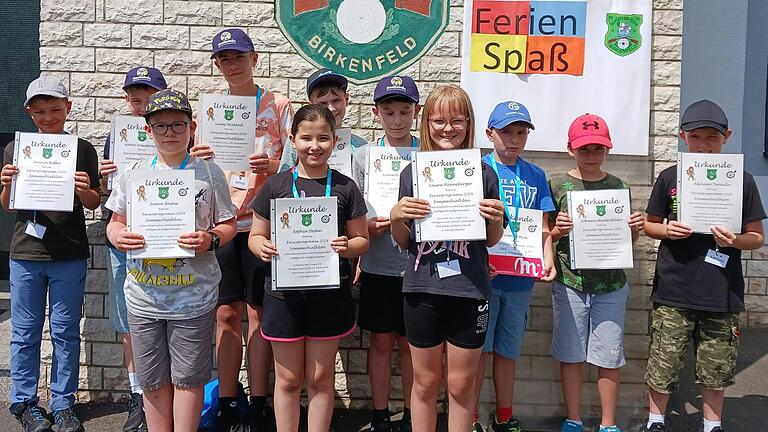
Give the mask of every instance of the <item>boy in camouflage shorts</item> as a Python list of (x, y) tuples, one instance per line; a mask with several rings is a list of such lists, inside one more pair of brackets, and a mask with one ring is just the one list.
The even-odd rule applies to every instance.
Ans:
[[(721, 421), (725, 387), (733, 384), (739, 340), (739, 313), (744, 311), (744, 284), (741, 262), (741, 251), (759, 248), (764, 240), (762, 220), (766, 217), (754, 179), (749, 173), (744, 172), (742, 223), (741, 233), (733, 233), (720, 226), (711, 226), (711, 234), (693, 233), (689, 226), (677, 220), (677, 166), (672, 166), (661, 172), (655, 183), (647, 208), (646, 235), (660, 240), (652, 294), (653, 306), (650, 350), (646, 376), (650, 397), (650, 416), (644, 432), (666, 432), (664, 415), (670, 394), (676, 391), (688, 346), (693, 342), (696, 360), (696, 382), (700, 385), (703, 402), (703, 432), (723, 432)], [(719, 153), (732, 133), (725, 114), (719, 106), (707, 99), (689, 105), (683, 114), (680, 135), (691, 153)], [(715, 264), (705, 259), (714, 250), (728, 256), (727, 262)]]

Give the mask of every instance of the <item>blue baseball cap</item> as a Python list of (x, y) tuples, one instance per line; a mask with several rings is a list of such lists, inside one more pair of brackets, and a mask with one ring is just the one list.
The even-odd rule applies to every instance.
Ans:
[(337, 85), (343, 89), (346, 90), (348, 86), (348, 79), (344, 76), (329, 69), (323, 68), (315, 72), (308, 77), (306, 85), (307, 96), (310, 96), (315, 87), (324, 83), (331, 83)]
[(255, 50), (252, 40), (244, 31), (238, 28), (229, 28), (221, 31), (215, 35), (212, 41), (212, 48), (213, 52), (210, 58), (212, 58), (219, 52), (227, 50), (234, 50), (242, 52), (251, 52)]
[(416, 84), (413, 79), (407, 76), (402, 76), (397, 75), (383, 78), (378, 82), (374, 90), (373, 99), (376, 104), (393, 97), (403, 97), (415, 103), (419, 103), (419, 92)]
[(130, 69), (126, 75), (124, 83), (123, 90), (136, 85), (146, 85), (159, 90), (163, 90), (167, 88), (167, 83), (161, 71), (153, 67), (140, 66)]
[(491, 113), (488, 122), (488, 129), (501, 129), (512, 123), (519, 122), (525, 122), (531, 129), (535, 129), (530, 117), (528, 110), (523, 104), (513, 101), (507, 101), (498, 104)]

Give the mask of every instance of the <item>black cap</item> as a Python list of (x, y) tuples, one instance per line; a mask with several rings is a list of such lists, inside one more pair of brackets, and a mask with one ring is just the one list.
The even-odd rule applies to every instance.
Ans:
[(319, 85), (325, 83), (330, 83), (335, 84), (346, 91), (348, 85), (348, 81), (346, 77), (331, 70), (326, 68), (317, 71), (308, 77), (306, 86), (307, 96), (311, 95), (313, 89)]
[(700, 128), (707, 127), (714, 128), (724, 135), (728, 132), (728, 121), (725, 113), (719, 105), (709, 100), (701, 100), (688, 106), (682, 116), (680, 128), (684, 131), (689, 131)]
[(184, 112), (192, 116), (193, 112), (188, 99), (184, 93), (170, 89), (166, 89), (155, 93), (149, 97), (144, 118), (147, 119), (153, 114), (159, 111), (166, 110), (175, 110)]

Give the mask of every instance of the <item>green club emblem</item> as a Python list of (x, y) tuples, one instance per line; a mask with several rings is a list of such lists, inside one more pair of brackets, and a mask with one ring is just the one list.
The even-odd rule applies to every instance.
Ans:
[(440, 37), (449, 21), (449, 0), (417, 1), (413, 0), (290, 0), (275, 0), (275, 18), (279, 27), (294, 48), (308, 61), (318, 68), (329, 68), (344, 75), (352, 82), (358, 84), (372, 82), (382, 77), (395, 74), (411, 65), (424, 55)]
[(609, 50), (615, 54), (623, 57), (631, 54), (638, 50), (642, 44), (642, 38), (640, 32), (640, 27), (643, 21), (643, 16), (639, 14), (629, 15), (609, 13), (606, 16), (607, 27), (604, 44)]
[(516, 233), (520, 231), (520, 222), (518, 221), (514, 221), (516, 222), (510, 222), (510, 229), (514, 232)]
[(400, 170), (401, 165), (401, 161), (397, 160), (395, 161), (391, 161), (392, 171), (394, 171), (396, 172)]
[(138, 131), (137, 134), (138, 140), (141, 142), (143, 142), (147, 140), (147, 135), (146, 131)]
[(445, 167), (444, 170), (444, 177), (449, 180), (452, 180), (455, 176), (455, 167)]
[(43, 158), (48, 159), (52, 157), (52, 148), (43, 148), (43, 152), (42, 154)]
[(162, 199), (164, 199), (168, 198), (169, 194), (169, 187), (159, 187), (158, 190), (158, 197)]
[(231, 121), (234, 117), (234, 110), (226, 110), (225, 109), (224, 116), (227, 121)]
[(717, 169), (715, 168), (708, 168), (707, 171), (707, 178), (710, 180), (715, 180), (717, 177)]
[(596, 205), (596, 214), (599, 216), (604, 216), (606, 213), (606, 206), (604, 205)]
[(302, 225), (308, 227), (312, 225), (312, 214), (302, 214)]

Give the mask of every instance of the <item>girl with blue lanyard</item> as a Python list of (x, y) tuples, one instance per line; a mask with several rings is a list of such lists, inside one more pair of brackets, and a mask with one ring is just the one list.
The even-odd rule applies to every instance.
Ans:
[(341, 286), (337, 289), (274, 291), (271, 285), (271, 267), (267, 266), (261, 334), (271, 344), (275, 361), (275, 380), (274, 405), (278, 432), (295, 432), (299, 427), (301, 389), (305, 379), (307, 384), (309, 432), (325, 432), (329, 430), (334, 403), (335, 361), (340, 339), (352, 333), (356, 328), (351, 290), (351, 268), (349, 260), (364, 254), (368, 248), (368, 234), (366, 224), (366, 206), (361, 192), (351, 179), (328, 167), (328, 161), (336, 141), (333, 115), (328, 109), (319, 105), (307, 105), (297, 111), (293, 120), (290, 137), (298, 156), (298, 163), (293, 168), (270, 177), (260, 191), (253, 205), (254, 216), (249, 241), (250, 250), (267, 263), (280, 252), (270, 240), (270, 201), (279, 198), (300, 198), (314, 196), (336, 196), (338, 201), (338, 236), (331, 241), (331, 246), (340, 256)]

